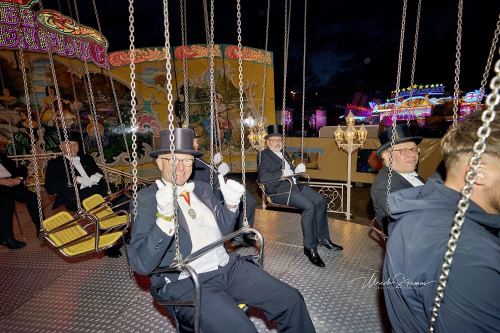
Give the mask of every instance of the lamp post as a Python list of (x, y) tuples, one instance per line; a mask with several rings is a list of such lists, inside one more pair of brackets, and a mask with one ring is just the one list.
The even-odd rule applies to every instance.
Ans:
[(361, 148), (366, 140), (367, 136), (367, 131), (363, 125), (358, 129), (354, 126), (355, 122), (355, 118), (351, 111), (346, 118), (347, 129), (344, 132), (339, 125), (334, 134), (335, 135), (335, 139), (339, 148), (347, 152), (348, 156), (348, 166), (347, 173), (348, 171), (347, 184), (347, 207), (346, 216), (347, 220), (351, 220), (351, 157), (353, 152)]

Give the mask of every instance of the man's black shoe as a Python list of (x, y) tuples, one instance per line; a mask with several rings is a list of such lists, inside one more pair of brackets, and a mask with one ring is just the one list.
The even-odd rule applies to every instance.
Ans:
[(120, 248), (116, 247), (112, 247), (104, 250), (105, 254), (105, 255), (111, 258), (118, 258), (122, 256), (122, 252), (121, 254)]
[(257, 237), (252, 233), (244, 233), (242, 236), (243, 241), (245, 242), (246, 246), (250, 247), (254, 247), (256, 245), (257, 241), (255, 237)]
[(0, 240), (0, 244), (5, 246), (10, 249), (18, 249), (22, 248), (27, 244), (25, 243), (12, 238), (4, 240)]
[(304, 253), (308, 258), (311, 263), (319, 267), (325, 267), (325, 265), (321, 258), (320, 258), (318, 253), (316, 249), (311, 249), (304, 247)]
[(318, 242), (321, 246), (322, 245), (328, 249), (333, 250), (343, 250), (343, 247), (339, 245), (332, 243), (332, 241), (328, 239), (324, 239), (322, 240), (318, 240)]

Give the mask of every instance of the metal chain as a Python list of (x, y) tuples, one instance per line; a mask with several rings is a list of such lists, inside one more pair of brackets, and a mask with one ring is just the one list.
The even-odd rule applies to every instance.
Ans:
[(289, 0), (289, 6), (288, 4), (288, 0), (285, 0), (285, 4), (284, 27), (284, 61), (283, 84), (283, 93), (282, 106), (281, 123), (283, 131), (282, 136), (283, 143), (282, 145), (283, 159), (282, 168), (284, 171), (285, 167), (285, 123), (286, 101), (286, 86), (287, 74), (288, 54), (289, 38), (291, 15), (291, 8), (292, 0)]
[[(62, 105), (61, 97), (56, 74), (52, 51), (52, 46), (50, 40), (47, 39), (48, 34), (45, 30), (44, 33), (40, 35), (42, 39), (42, 43), (46, 45), (49, 58), (50, 66), (52, 74), (58, 109), (61, 120), (64, 138), (66, 144), (69, 140), (68, 133), (64, 116)], [(79, 193), (77, 185), (75, 171), (74, 167), (72, 163), (68, 163), (71, 174), (71, 180), (75, 194), (76, 203), (78, 212), (82, 212)], [(69, 145), (65, 144), (66, 150), (66, 154), (71, 157)], [(58, 135), (61, 143), (63, 141), (59, 131), (59, 127), (56, 122), (56, 127), (58, 131)], [(41, 0), (40, 0), (39, 4), (41, 9), (43, 9), (43, 5)], [(68, 178), (68, 184), (71, 185), (68, 172), (67, 174)], [(54, 117), (56, 114), (55, 109), (54, 111)], [(66, 167), (66, 160), (65, 165)], [(64, 151), (63, 154), (64, 157)]]
[[(107, 76), (109, 77), (110, 85), (112, 90), (114, 102), (118, 117), (123, 140), (125, 145), (126, 150), (129, 161), (131, 161), (131, 157), (127, 141), (126, 134), (126, 129), (123, 121), (119, 104), (114, 83), (108, 58), (106, 58), (106, 65)], [(95, 0), (92, 0), (93, 7), (99, 31), (102, 35), (102, 31), (100, 21), (96, 4)], [(106, 52), (106, 57), (108, 57), (108, 55)]]
[[(43, 225), (43, 211), (41, 199), (41, 193), (38, 164), (37, 157), (37, 151), (35, 143), (35, 137), (33, 129), (32, 112), (31, 107), (30, 96), (28, 87), (28, 83), (24, 58), (24, 54), (23, 49), (19, 46), (19, 51), (23, 81), (27, 111), (28, 120), (29, 124), (29, 130), (31, 142), (31, 146), (33, 159), (33, 163), (35, 175), (35, 185), (37, 196), (37, 201), (40, 227), (44, 226)], [(19, 19), (18, 24), (18, 29), (24, 36), (24, 31), (21, 26), (21, 10), (19, 5), (17, 5), (17, 11)]]
[(455, 67), (454, 74), (455, 72), (454, 83), (453, 111), (453, 127), (457, 127), (458, 115), (459, 94), (460, 94), (459, 88), (461, 52), (462, 29), (463, 13), (463, 0), (458, 0), (458, 14), (457, 27), (456, 48)]
[[(246, 190), (246, 180), (245, 149), (245, 145), (244, 112), (244, 101), (243, 78), (243, 54), (241, 20), (241, 0), (237, 0), (237, 30), (238, 52), (238, 67), (239, 89), (239, 98), (240, 120), (240, 129), (241, 151), (242, 184)], [(246, 196), (245, 193), (242, 197), (243, 209), (243, 226), (248, 227), (249, 225), (247, 217), (247, 205)]]
[(465, 177), (466, 183), (462, 189), (461, 194), (461, 198), (457, 206), (457, 210), (451, 230), (450, 237), (447, 244), (447, 249), (445, 253), (435, 297), (432, 309), (429, 330), (429, 332), (434, 332), (439, 310), (441, 306), (453, 258), (465, 219), (465, 215), (468, 208), (473, 191), (473, 187), (481, 161), (481, 157), (486, 149), (486, 140), (489, 136), (491, 131), (490, 124), (495, 118), (496, 114), (495, 110), (500, 103), (500, 60), (497, 60), (495, 67), (496, 76), (492, 78), (490, 84), (491, 92), (486, 99), (486, 103), (488, 107), (482, 114), (482, 125), (477, 132), (478, 138), (473, 147), (474, 156), (469, 160), (469, 169)]
[(214, 45), (214, 0), (210, 0), (210, 9), (209, 16), (210, 14), (209, 29), (208, 37), (209, 59), (209, 73), (210, 95), (210, 159), (210, 184), (213, 191), (214, 183), (214, 177), (213, 173), (214, 165), (214, 115), (217, 112), (215, 102), (216, 104), (216, 94), (214, 72), (215, 72), (214, 65), (214, 52), (215, 54)]
[[(86, 153), (86, 148), (85, 148), (83, 132), (81, 123), (81, 119), (79, 114), (79, 110), (76, 111), (78, 126), (82, 143), (82, 148), (85, 155)], [(70, 71), (70, 76), (73, 93), (74, 98), (75, 102), (78, 102), (75, 85), (73, 77), (73, 75)]]
[(184, 94), (185, 122), (187, 127), (189, 127), (190, 120), (189, 118), (190, 114), (189, 107), (189, 88), (188, 65), (188, 61), (184, 52), (187, 45), (187, 10), (185, 0), (179, 0), (180, 5), (181, 25), (181, 36), (183, 49), (182, 60), (183, 72), (184, 90)]
[[(87, 59), (83, 59), (84, 63), (85, 74), (89, 88), (91, 103), (91, 113), (93, 117), (94, 121), (94, 134), (96, 138), (96, 141), (102, 165), (106, 165), (102, 143), (102, 138), (99, 129), (98, 125), (99, 125), (96, 108), (92, 84), (89, 70), (88, 66)], [(110, 184), (107, 168), (103, 168), (102, 171), (104, 175), (106, 182), (108, 194), (112, 193), (111, 189)], [(79, 12), (77, 2), (77, 0), (74, 0), (75, 16), (78, 24), (80, 24)]]
[[(267, 3), (266, 25), (265, 36), (265, 45), (263, 57), (264, 61), (264, 68), (262, 90), (262, 94), (260, 114), (260, 121), (264, 122), (265, 102), (266, 89), (267, 85), (266, 86), (267, 74), (267, 60), (269, 33), (270, 6), (270, 0), (268, 0)], [(259, 151), (258, 156), (258, 165), (260, 165), (261, 159), (261, 155)]]
[[(415, 78), (416, 63), (417, 53), (418, 39), (420, 22), (421, 12), (421, 4), (422, 0), (418, 0), (417, 16), (416, 21), (415, 33), (413, 50), (412, 65), (411, 76), (410, 85), (410, 89), (409, 98), (413, 98), (413, 93)], [(407, 125), (410, 126), (410, 117), (413, 112), (409, 110), (407, 118)]]
[(304, 133), (305, 111), (305, 101), (306, 93), (305, 95), (306, 85), (306, 59), (307, 25), (307, 0), (304, 0), (304, 25), (303, 34), (304, 32), (303, 41), (303, 66), (302, 71), (303, 69), (302, 78), (302, 99), (301, 122), (301, 164), (304, 160)]
[(131, 104), (131, 111), (130, 122), (132, 137), (132, 158), (131, 162), (132, 166), (132, 181), (133, 215), (133, 223), (135, 223), (138, 211), (137, 198), (138, 181), (137, 172), (137, 156), (137, 128), (136, 107), (137, 103), (136, 98), (136, 88), (135, 43), (134, 13), (134, 0), (129, 0), (129, 4), (128, 8), (129, 12), (129, 40), (130, 72)]
[(499, 19), (498, 19), (494, 33), (492, 44), (490, 48), (489, 54), (485, 68), (480, 86), (478, 98), (474, 109), (474, 112), (478, 110), (481, 103), (482, 98), (485, 93), (485, 89), (489, 72), (490, 72), (491, 65), (493, 61), (493, 58), (496, 48), (500, 34), (500, 13), (499, 15)]
[(175, 118), (173, 102), (172, 85), (172, 72), (170, 36), (169, 28), (168, 7), (168, 0), (163, 0), (163, 14), (164, 18), (163, 23), (164, 27), (166, 71), (167, 93), (167, 99), (168, 103), (167, 105), (169, 125), (170, 151), (172, 158), (173, 165), (172, 170), (172, 186), (174, 202), (174, 217), (173, 219), (175, 227), (175, 249), (176, 253), (174, 261), (178, 264), (182, 264), (183, 260), (182, 254), (180, 250), (179, 235), (178, 206), (177, 199), (178, 197), (176, 181), (176, 175), (175, 170), (177, 166), (177, 161), (175, 153), (175, 138), (174, 134), (175, 128), (174, 129)]
[(407, 0), (403, 0), (403, 7), (401, 28), (400, 35), (400, 40), (398, 60), (398, 65), (396, 83), (395, 98), (394, 105), (395, 105), (391, 120), (392, 132), (391, 139), (390, 154), (388, 166), (388, 180), (386, 198), (386, 206), (387, 214), (391, 213), (390, 212), (389, 203), (388, 199), (390, 194), (392, 178), (392, 171), (393, 153), (394, 153), (393, 149), (395, 142), (395, 127), (397, 124), (397, 111), (399, 104), (400, 83), (401, 77), (402, 62), (403, 58), (404, 40), (407, 10)]

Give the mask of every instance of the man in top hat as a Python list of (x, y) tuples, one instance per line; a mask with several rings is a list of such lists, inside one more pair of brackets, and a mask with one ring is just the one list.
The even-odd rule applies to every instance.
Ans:
[(384, 232), (388, 233), (388, 225), (390, 221), (387, 210), (387, 191), (389, 166), (391, 155), (391, 140), (394, 129), (395, 137), (394, 145), (392, 149), (392, 175), (390, 193), (405, 189), (423, 185), (425, 181), (415, 171), (418, 165), (420, 149), (416, 146), (422, 141), (422, 137), (410, 135), (409, 127), (405, 124), (398, 125), (389, 127), (378, 135), (381, 145), (377, 152), (377, 156), (382, 158), (384, 166), (379, 172), (371, 187), (371, 196), (376, 215), (377, 223), (383, 228)]
[(6, 154), (0, 152), (0, 244), (5, 246), (10, 249), (18, 249), (24, 247), (25, 243), (14, 238), (12, 222), (16, 201), (25, 203), (31, 218), (36, 228), (37, 235), (40, 228), (40, 220), (36, 194), (27, 189), (23, 183), (27, 175), (27, 168), (23, 166), (16, 166), (15, 162), (8, 158)]
[(273, 201), (280, 204), (287, 204), (288, 194), (290, 187), (290, 183), (284, 178), (291, 177), (292, 183), (289, 205), (302, 210), (302, 217), (301, 221), (303, 233), (304, 254), (306, 255), (310, 262), (319, 267), (325, 266), (317, 251), (318, 244), (323, 246), (331, 250), (342, 250), (342, 247), (333, 243), (330, 238), (327, 213), (327, 204), (326, 200), (322, 195), (305, 185), (297, 183), (296, 174), (305, 173), (306, 169), (304, 164), (300, 163), (294, 168), (287, 152), (283, 152), (283, 129), (281, 125), (271, 125), (267, 127), (266, 143), (268, 148), (264, 149), (260, 154), (260, 162), (258, 159), (258, 178), (260, 183), (270, 183), (265, 185), (267, 194), (274, 194), (283, 193), (285, 194), (273, 196)]
[[(224, 205), (215, 197), (209, 183), (188, 180), (191, 174), (195, 158), (202, 155), (193, 148), (193, 131), (186, 128), (175, 128), (174, 133), (175, 157), (171, 155), (170, 144), (170, 130), (161, 130), (160, 135), (160, 148), (151, 152), (161, 173), (161, 178), (137, 194), (137, 214), (133, 223), (131, 241), (129, 248), (131, 264), (136, 272), (143, 275), (150, 275), (157, 267), (166, 267), (172, 264), (176, 255), (175, 214), (178, 222), (178, 242), (181, 255), (185, 257), (197, 250), (220, 239), (222, 235), (232, 232), (238, 213), (238, 205), (245, 190), (242, 185), (232, 180), (225, 181), (219, 174), (220, 189), (224, 198)], [(253, 261), (253, 257), (243, 257), (233, 253), (229, 256), (222, 244), (190, 263), (191, 267), (198, 273), (201, 286), (200, 326), (202, 332), (255, 332), (255, 327), (243, 311), (239, 309), (238, 304), (243, 303), (262, 308), (269, 320), (276, 320), (280, 331), (289, 332), (314, 332), (315, 330), (301, 294), (295, 289), (275, 278), (263, 270)], [(193, 283), (186, 273), (173, 272), (151, 275), (151, 293), (155, 299), (184, 301), (193, 299)], [(167, 307), (175, 316), (180, 326), (185, 328), (193, 326), (194, 309), (190, 306)], [(173, 172), (175, 172), (176, 193), (174, 197)]]
[[(220, 153), (215, 153), (213, 160), (214, 164), (218, 165), (216, 170), (211, 167), (212, 166), (200, 158), (195, 158), (191, 179), (195, 181), (201, 181), (210, 184), (210, 174), (212, 169), (212, 178), (214, 194), (222, 203), (224, 201), (220, 188), (218, 177), (218, 175), (226, 176), (230, 170), (228, 164), (222, 161), (222, 157)], [(246, 210), (247, 220), (250, 227), (253, 227), (254, 223), (256, 206), (256, 200), (249, 190), (245, 190)], [(253, 245), (254, 241), (251, 235), (244, 234), (243, 236), (238, 236), (235, 240), (235, 242), (244, 246), (249, 245)], [(244, 216), (243, 211), (243, 200), (241, 200), (239, 206), (239, 213), (237, 222), (235, 226), (235, 230), (242, 228)], [(195, 150), (199, 151), (198, 139), (195, 133), (195, 138), (193, 144)]]
[[(45, 188), (48, 193), (56, 196), (52, 209), (64, 205), (68, 211), (77, 211), (77, 206), (75, 192), (73, 185), (72, 179), (67, 179), (66, 166), (70, 178), (71, 178), (71, 164), (74, 168), (79, 194), (81, 201), (95, 194), (100, 194), (105, 197), (107, 194), (107, 185), (102, 173), (92, 156), (82, 153), (80, 149), (81, 141), (80, 133), (70, 131), (67, 146), (65, 140), (60, 144), (60, 148), (63, 155), (48, 161), (46, 169), (45, 182)], [(69, 147), (70, 156), (68, 154), (67, 147)]]

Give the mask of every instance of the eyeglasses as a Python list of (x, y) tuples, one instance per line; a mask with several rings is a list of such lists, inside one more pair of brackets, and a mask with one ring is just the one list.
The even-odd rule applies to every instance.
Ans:
[[(176, 163), (182, 162), (183, 166), (187, 167), (191, 167), (193, 165), (194, 161), (194, 159), (177, 159), (179, 158), (175, 159)], [(174, 160), (173, 158), (169, 157), (158, 157), (161, 159), (169, 161), (169, 165), (172, 166), (173, 166)]]
[(415, 153), (420, 154), (420, 148), (416, 147), (412, 147), (414, 148), (404, 148), (396, 150), (392, 150), (398, 152), (403, 156), (408, 155), (411, 151), (411, 153)]

